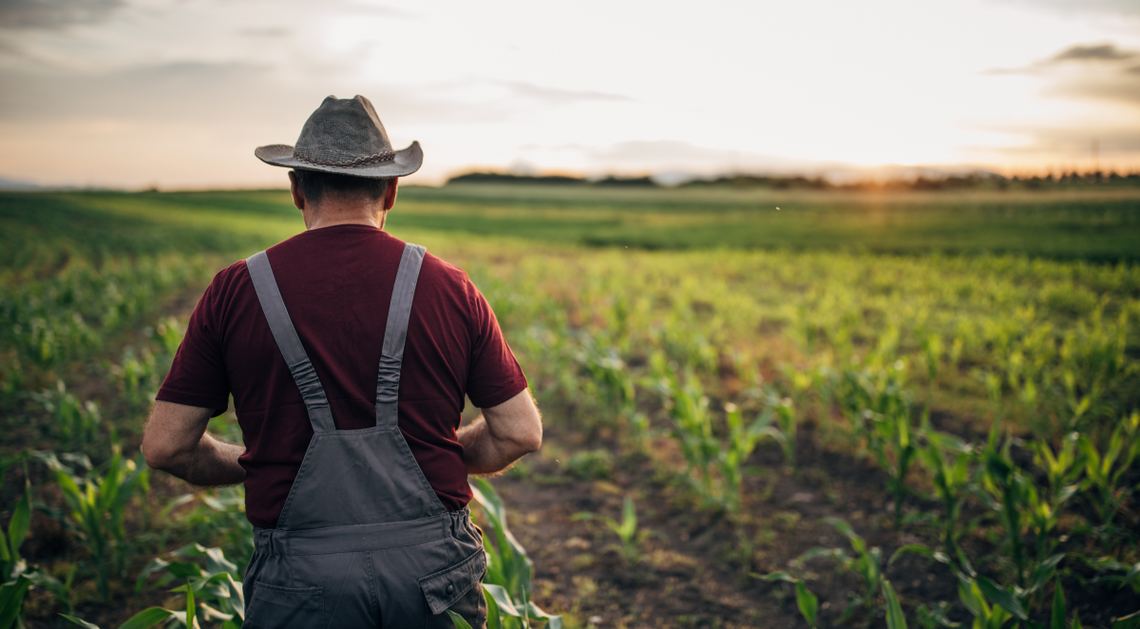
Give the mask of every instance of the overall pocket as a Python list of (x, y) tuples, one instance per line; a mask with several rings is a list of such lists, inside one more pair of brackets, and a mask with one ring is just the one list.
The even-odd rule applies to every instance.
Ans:
[(324, 626), (323, 598), (324, 588), (320, 587), (302, 588), (290, 588), (277, 586), (261, 582), (255, 582), (253, 599), (249, 601), (246, 620), (242, 629), (312, 628)]
[[(486, 609), (479, 609), (482, 600), (480, 583), (486, 572), (486, 557), (484, 549), (480, 548), (461, 561), (445, 569), (419, 579), (420, 586), (432, 614), (439, 615), (471, 593), (471, 602), (477, 601), (477, 605), (460, 606), (469, 614), (473, 612), (477, 615), (481, 612), (484, 617), (479, 624), (485, 622)], [(469, 623), (476, 627), (477, 618), (468, 618)], [(468, 611), (465, 607), (475, 607)]]

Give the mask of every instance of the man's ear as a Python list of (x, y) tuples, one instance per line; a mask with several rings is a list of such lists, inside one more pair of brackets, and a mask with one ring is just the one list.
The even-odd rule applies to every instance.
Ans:
[(392, 178), (389, 182), (389, 184), (384, 196), (383, 203), (383, 210), (386, 211), (391, 210), (395, 202), (397, 194), (397, 190), (398, 178)]
[(303, 211), (306, 206), (306, 201), (298, 185), (295, 172), (291, 170), (289, 170), (288, 175), (290, 182), (290, 190), (293, 202), (297, 209)]

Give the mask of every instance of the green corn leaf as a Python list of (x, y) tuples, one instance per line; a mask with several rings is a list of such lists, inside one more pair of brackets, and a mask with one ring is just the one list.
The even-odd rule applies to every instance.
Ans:
[(487, 629), (503, 629), (503, 621), (501, 612), (498, 603), (495, 598), (487, 595), (487, 585), (483, 584), (483, 596), (488, 610), (487, 623)]
[(860, 554), (866, 553), (866, 546), (864, 540), (854, 532), (850, 525), (846, 521), (832, 517), (826, 517), (821, 520), (829, 524), (849, 539), (853, 550)]
[(1138, 562), (1130, 568), (1119, 587), (1121, 588), (1127, 585), (1129, 585), (1140, 576), (1140, 562)]
[(1079, 618), (1079, 614), (1075, 609), (1074, 613), (1074, 617), (1073, 622), (1070, 629), (1084, 629)]
[(458, 629), (472, 629), (471, 625), (461, 616), (450, 610), (445, 610), (451, 619), (455, 628)]
[(887, 625), (888, 629), (907, 629), (906, 621), (896, 594), (888, 579), (881, 579), (881, 586), (885, 597), (887, 601)]
[(232, 596), (231, 595), (230, 603), (234, 610), (236, 615), (243, 621), (245, 620), (245, 603), (243, 585), (242, 583), (234, 580), (230, 574), (226, 575)]
[[(12, 559), (9, 549), (8, 542), (3, 532), (2, 528), (0, 528), (0, 565), (9, 563)], [(0, 578), (5, 578), (1, 574)]]
[(627, 496), (624, 501), (622, 520), (617, 532), (619, 536), (622, 540), (627, 542), (633, 538), (636, 532), (637, 526), (637, 517), (634, 502)]
[(158, 607), (151, 607), (133, 616), (125, 623), (118, 628), (121, 629), (147, 629), (163, 622), (175, 615), (172, 611)]
[(552, 615), (539, 608), (532, 602), (527, 602), (526, 609), (527, 618), (535, 620), (542, 620), (547, 622), (547, 629), (557, 629), (562, 626), (561, 616)]
[(186, 619), (185, 623), (188, 629), (196, 625), (195, 613), (194, 594), (193, 589), (190, 585), (189, 581), (187, 581), (186, 598)]
[[(30, 526), (31, 504), (31, 494), (29, 485), (26, 481), (22, 498), (17, 504), (14, 510), (10, 521), (8, 535), (11, 552), (9, 561), (20, 561), (19, 549), (25, 539)], [(4, 579), (8, 575), (3, 575)]]
[(911, 553), (932, 559), (944, 564), (949, 564), (950, 560), (948, 556), (940, 551), (936, 551), (922, 544), (915, 544), (899, 547), (891, 556), (888, 561), (888, 566), (893, 564), (899, 558), (904, 554)]
[(501, 613), (505, 613), (511, 616), (522, 617), (522, 613), (518, 611), (517, 606), (506, 589), (501, 586), (496, 585), (484, 584), (484, 592), (489, 595), (488, 599), (493, 599), (497, 603)]
[(775, 572), (760, 576), (762, 579), (768, 581), (784, 581), (792, 583), (796, 583), (800, 581), (789, 574), (785, 572)]
[(802, 615), (811, 627), (815, 627), (818, 608), (818, 597), (809, 591), (802, 581), (796, 581), (795, 586), (795, 590), (797, 605)]
[(1024, 621), (1028, 619), (1027, 614), (1021, 602), (1010, 592), (1002, 588), (989, 579), (983, 576), (977, 576), (977, 584), (982, 593), (991, 601), (1004, 609), (1020, 620)]
[(1140, 629), (1140, 612), (1137, 612), (1125, 617), (1119, 618), (1113, 620), (1112, 629)]
[(1064, 557), (1064, 553), (1059, 553), (1048, 558), (1036, 567), (1028, 592), (1034, 592), (1043, 587), (1048, 580), (1052, 577), (1056, 570), (1056, 566)]
[(99, 626), (79, 618), (72, 616), (64, 614), (60, 614), (60, 616), (69, 621), (86, 629), (100, 629)]
[(20, 575), (16, 580), (0, 586), (0, 629), (10, 629), (17, 626), (22, 627), (19, 623), (19, 615), (26, 592), (31, 583), (27, 577)]
[(139, 575), (136, 580), (135, 594), (140, 593), (145, 586), (147, 578), (152, 574), (165, 568), (172, 563), (161, 558), (156, 558), (149, 563)]
[(1055, 594), (1052, 609), (1050, 629), (1066, 629), (1065, 624), (1065, 602), (1062, 585), (1058, 576), (1055, 583)]
[(970, 612), (974, 617), (984, 617), (989, 615), (989, 609), (981, 592), (978, 588), (975, 581), (966, 579), (960, 576), (958, 588), (960, 601)]

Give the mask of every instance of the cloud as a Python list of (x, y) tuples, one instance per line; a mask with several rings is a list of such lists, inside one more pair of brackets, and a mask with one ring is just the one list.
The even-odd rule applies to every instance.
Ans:
[(1111, 43), (1095, 45), (1075, 45), (1057, 54), (1045, 63), (1049, 64), (1070, 61), (1080, 61), (1087, 62), (1108, 61), (1112, 62), (1137, 58), (1140, 54), (1134, 51), (1121, 50)]
[(1132, 0), (992, 0), (998, 4), (1012, 4), (1053, 11), (1065, 14), (1108, 14), (1126, 16), (1140, 17), (1140, 4)]
[(989, 70), (986, 74), (997, 75), (1030, 75), (1040, 77), (1047, 81), (1043, 94), (1086, 100), (1110, 101), (1140, 108), (1140, 82), (1136, 78), (1140, 73), (1140, 65), (1135, 64), (1140, 57), (1140, 51), (1124, 49), (1111, 42), (1091, 44), (1075, 44), (1047, 58), (1021, 68)]
[(538, 86), (530, 83), (517, 81), (513, 82), (501, 81), (498, 84), (511, 89), (515, 94), (553, 104), (563, 104), (584, 101), (632, 101), (632, 99), (623, 95), (592, 91), (568, 90)]
[(101, 21), (123, 5), (122, 0), (3, 0), (0, 4), (0, 29), (56, 29), (75, 24), (89, 24)]

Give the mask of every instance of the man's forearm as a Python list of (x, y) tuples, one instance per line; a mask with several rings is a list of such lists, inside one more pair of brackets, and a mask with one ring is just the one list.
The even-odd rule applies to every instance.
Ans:
[(483, 418), (479, 419), (458, 431), (457, 435), (459, 443), (464, 447), (464, 460), (469, 474), (493, 474), (501, 471), (532, 450), (515, 443), (495, 439)]
[(218, 486), (242, 483), (245, 478), (245, 471), (238, 462), (238, 458), (244, 451), (244, 447), (223, 441), (205, 432), (193, 449), (177, 453), (162, 462), (157, 468), (167, 472), (194, 485), (203, 486)]

